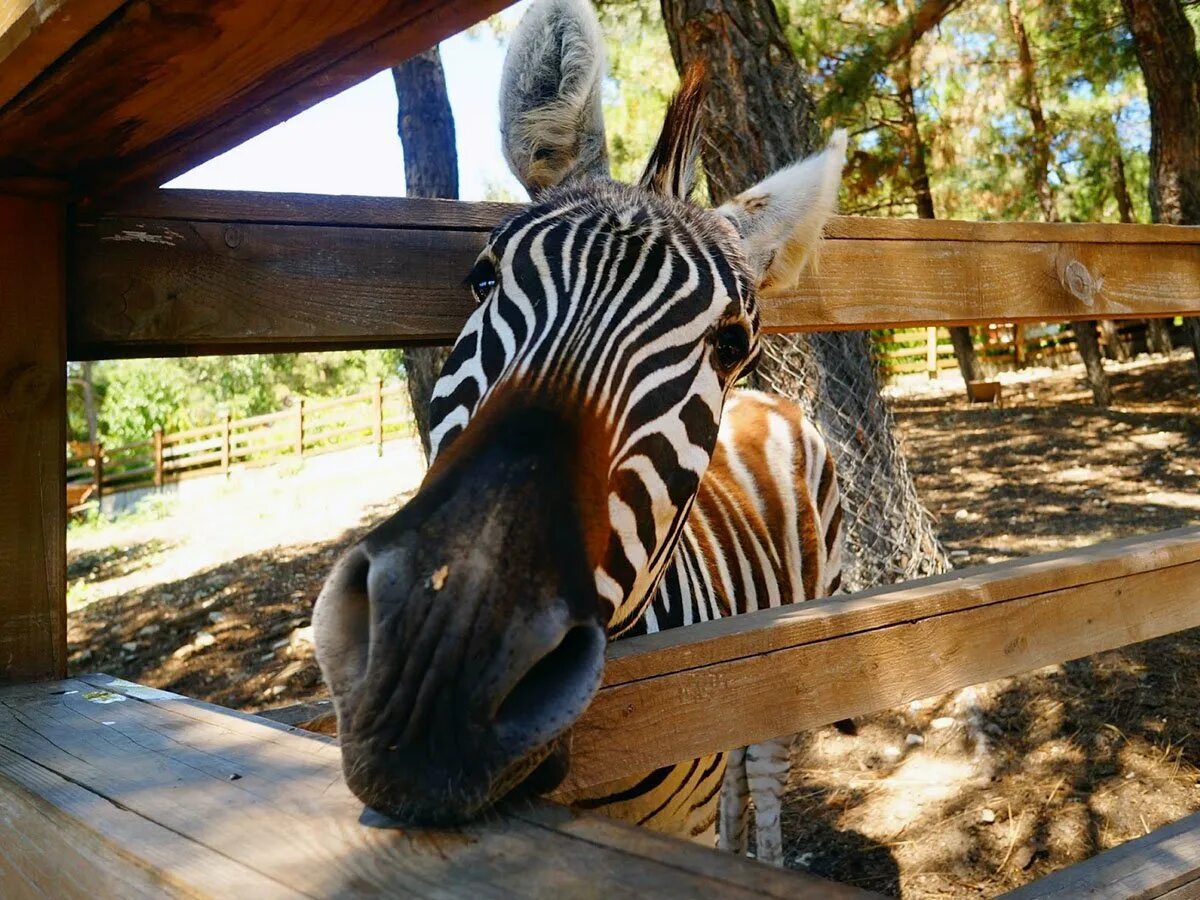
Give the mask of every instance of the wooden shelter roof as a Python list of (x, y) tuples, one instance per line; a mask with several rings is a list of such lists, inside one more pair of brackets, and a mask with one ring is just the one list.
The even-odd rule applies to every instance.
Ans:
[(3, 0), (0, 4), (0, 177), (46, 177), (65, 180), (77, 196), (105, 195), (136, 186), (153, 187), (375, 73), (454, 34), (508, 5), (507, 0), (316, 0), (299, 3), (280, 0)]

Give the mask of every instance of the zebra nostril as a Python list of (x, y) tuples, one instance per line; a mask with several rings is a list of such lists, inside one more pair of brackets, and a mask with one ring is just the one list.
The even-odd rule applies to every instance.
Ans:
[(495, 726), (498, 737), (513, 752), (522, 752), (550, 741), (576, 720), (589, 703), (599, 686), (604, 664), (606, 637), (604, 630), (596, 623), (573, 625), (553, 649), (534, 663), (503, 699), (495, 715)]

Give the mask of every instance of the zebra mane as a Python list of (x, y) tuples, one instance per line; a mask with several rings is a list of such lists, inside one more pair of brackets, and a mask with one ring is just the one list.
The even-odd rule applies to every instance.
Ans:
[(696, 177), (696, 163), (699, 152), (706, 86), (706, 71), (703, 62), (697, 61), (688, 68), (675, 95), (669, 105), (661, 132), (644, 172), (639, 181), (640, 186), (662, 195), (687, 201), (694, 188)]
[(608, 178), (609, 171), (600, 90), (605, 68), (604, 45), (600, 25), (588, 0), (540, 0), (523, 16), (512, 37), (504, 66), (500, 95), (502, 148), (509, 166), (534, 199), (551, 187), (588, 177)]

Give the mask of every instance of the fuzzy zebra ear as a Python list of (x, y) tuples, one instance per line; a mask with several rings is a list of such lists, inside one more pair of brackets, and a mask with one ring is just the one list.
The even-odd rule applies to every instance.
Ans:
[(500, 114), (503, 151), (510, 168), (534, 198), (552, 187), (586, 177), (608, 178), (609, 170), (600, 93), (605, 67), (603, 39), (598, 21), (588, 0), (539, 0), (523, 16), (512, 37), (505, 62), (501, 85)]
[(679, 88), (668, 107), (661, 133), (639, 182), (640, 186), (660, 194), (687, 201), (691, 195), (696, 181), (696, 162), (700, 147), (700, 138), (706, 89), (705, 66), (700, 60), (690, 66), (685, 73)]
[(804, 266), (811, 260), (820, 241), (824, 225), (835, 210), (838, 191), (847, 148), (847, 132), (840, 130), (834, 133), (826, 149), (774, 174), (721, 206), (717, 212), (729, 219), (742, 237), (744, 251), (758, 283), (759, 295), (767, 297), (787, 290), (794, 285)]

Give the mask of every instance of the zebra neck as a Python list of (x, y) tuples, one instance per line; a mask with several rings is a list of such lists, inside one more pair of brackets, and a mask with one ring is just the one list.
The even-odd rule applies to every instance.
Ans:
[(729, 612), (728, 605), (714, 585), (705, 555), (696, 536), (692, 522), (689, 518), (683, 529), (674, 553), (660, 580), (652, 602), (648, 605), (639, 632), (654, 633), (666, 629), (727, 616)]

